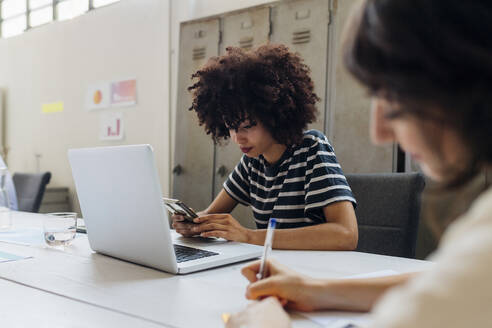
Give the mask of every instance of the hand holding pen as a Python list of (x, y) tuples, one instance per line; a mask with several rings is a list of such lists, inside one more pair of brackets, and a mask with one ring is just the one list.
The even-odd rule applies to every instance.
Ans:
[[(265, 240), (263, 255), (260, 261), (253, 262), (242, 269), (242, 273), (250, 282), (246, 292), (247, 299), (260, 301), (252, 303), (244, 310), (231, 316), (227, 314), (223, 314), (222, 318), (227, 328), (233, 328), (247, 326), (254, 323), (269, 327), (277, 327), (273, 324), (278, 324), (278, 327), (290, 327), (290, 321), (289, 317), (282, 307), (298, 311), (309, 312), (332, 307), (328, 304), (320, 307), (321, 301), (319, 297), (324, 295), (319, 290), (321, 280), (308, 277), (298, 273), (273, 260), (268, 260), (273, 245), (273, 235), (276, 224), (276, 219), (270, 219)], [(340, 328), (358, 328), (352, 323), (348, 322)], [(332, 292), (327, 284), (327, 293)]]
[[(274, 230), (276, 226), (276, 218), (270, 218), (265, 239), (264, 247), (259, 271), (256, 274), (256, 280), (260, 280), (266, 277), (267, 267), (267, 259), (271, 253), (272, 247)], [(222, 319), (225, 324), (228, 324), (230, 317), (230, 313), (222, 313)]]
[(276, 226), (276, 219), (274, 218), (270, 218), (268, 225), (265, 241), (264, 245), (263, 254), (261, 260), (260, 269), (256, 276), (257, 276), (258, 281), (266, 277), (266, 273), (267, 269), (266, 262), (271, 253), (273, 241), (273, 237)]
[[(257, 280), (261, 280), (267, 277), (267, 273), (268, 269), (267, 261), (270, 256), (272, 249), (274, 232), (276, 227), (276, 223), (277, 223), (275, 218), (270, 218), (268, 223), (267, 232), (265, 239), (263, 254), (261, 260), (260, 264), (260, 268), (256, 276)], [(287, 304), (287, 300), (277, 297), (278, 301), (283, 305)]]

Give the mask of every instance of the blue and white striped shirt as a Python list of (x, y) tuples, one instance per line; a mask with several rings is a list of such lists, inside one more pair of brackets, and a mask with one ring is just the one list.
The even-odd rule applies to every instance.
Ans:
[(340, 166), (337, 161), (332, 147), (325, 136), (317, 130), (305, 131), (302, 143), (288, 148), (275, 165), (270, 165), (261, 154), (258, 158), (249, 158), (245, 154), (223, 185), (225, 190), (232, 198), (241, 203), (252, 208), (257, 228), (266, 228), (269, 217), (277, 218), (278, 228), (294, 228), (308, 226), (326, 222), (322, 209), (329, 204), (339, 201), (351, 201), (355, 207), (356, 202)]

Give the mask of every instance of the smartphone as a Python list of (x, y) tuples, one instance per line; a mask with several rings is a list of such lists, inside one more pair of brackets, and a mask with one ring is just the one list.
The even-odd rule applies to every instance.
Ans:
[(181, 201), (176, 199), (164, 198), (163, 199), (164, 203), (167, 209), (174, 215), (181, 215), (187, 220), (193, 222), (193, 219), (198, 217), (198, 215), (189, 207)]

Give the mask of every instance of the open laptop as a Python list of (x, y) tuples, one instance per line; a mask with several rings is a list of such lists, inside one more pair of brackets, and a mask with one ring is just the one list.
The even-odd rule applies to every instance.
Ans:
[(226, 241), (222, 239), (194, 238), (184, 238), (170, 229), (168, 215), (164, 205), (152, 147), (148, 145), (120, 146), (77, 149), (69, 149), (68, 155), (77, 192), (88, 235), (89, 242), (92, 249), (97, 252), (171, 273), (183, 274), (259, 257), (263, 251), (261, 246)]

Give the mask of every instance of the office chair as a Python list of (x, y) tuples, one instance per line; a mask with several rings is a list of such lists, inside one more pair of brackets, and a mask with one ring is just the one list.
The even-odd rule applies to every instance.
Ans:
[(51, 172), (45, 172), (43, 173), (15, 173), (13, 176), (13, 180), (16, 190), (18, 202), (18, 207), (20, 211), (32, 212), (37, 213), (39, 210), (46, 187), (51, 178)]
[(425, 185), (425, 181), (423, 175), (419, 173), (389, 173), (387, 174), (346, 174), (347, 179), (357, 201), (356, 213), (359, 231), (358, 251), (386, 255), (414, 258), (415, 253), (420, 211), (420, 200), (422, 191)]

